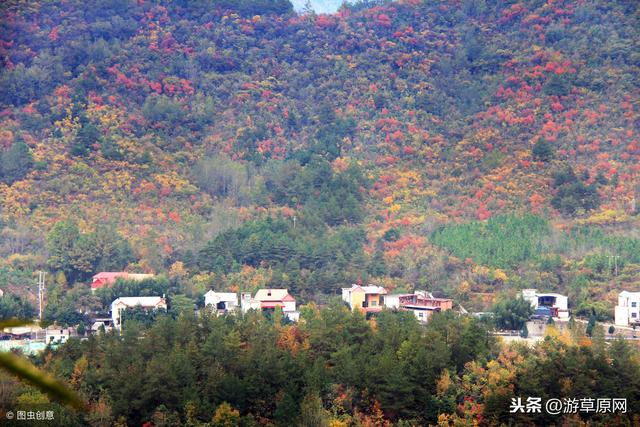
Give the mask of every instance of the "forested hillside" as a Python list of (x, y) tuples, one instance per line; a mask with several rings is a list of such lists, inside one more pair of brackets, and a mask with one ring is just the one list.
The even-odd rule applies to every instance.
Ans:
[[(0, 293), (0, 320), (36, 317), (37, 271), (47, 272), (43, 323), (76, 327), (81, 336), (98, 317), (107, 317), (113, 300), (129, 296), (166, 296), (168, 311), (125, 310), (126, 324), (123, 333), (99, 333), (45, 350), (30, 360), (65, 383), (87, 403), (88, 412), (74, 411), (1, 371), (0, 410), (53, 408), (58, 426), (365, 426), (618, 425), (640, 424), (640, 361), (636, 347), (595, 322), (610, 320), (619, 291), (640, 291), (640, 4), (635, 0), (361, 0), (342, 7), (336, 14), (296, 13), (288, 0), (8, 0), (0, 2)], [(351, 283), (373, 283), (394, 292), (424, 290), (454, 300), (454, 310), (434, 314), (425, 327), (410, 313), (384, 310), (372, 318), (348, 311), (335, 295)], [(574, 319), (559, 327), (550, 322), (537, 345), (501, 344), (490, 331), (495, 326), (526, 331), (531, 304), (513, 297), (524, 287), (567, 294)], [(301, 321), (292, 324), (280, 312), (217, 316), (202, 305), (205, 291), (251, 292), (264, 287), (287, 288), (298, 304)], [(516, 397), (627, 399), (627, 412), (508, 413)], [(156, 274), (142, 281), (122, 280), (91, 293), (91, 277), (102, 270)], [(457, 312), (494, 310), (494, 321)]]
[[(312, 304), (302, 310), (305, 321), (297, 325), (279, 325), (255, 312), (243, 317), (184, 313), (176, 318), (164, 315), (146, 329), (131, 323), (122, 336), (106, 334), (83, 341), (71, 340), (56, 352), (47, 351), (37, 360), (49, 371), (65, 379), (91, 405), (89, 413), (79, 413), (55, 403), (47, 403), (47, 397), (5, 377), (5, 400), (14, 399), (10, 409), (32, 409), (45, 402), (47, 409), (55, 409), (56, 424), (66, 427), (84, 426), (249, 427), (267, 426), (380, 427), (537, 425), (544, 426), (587, 423), (598, 426), (637, 425), (640, 364), (635, 350), (622, 339), (606, 344), (602, 328), (589, 339), (576, 323), (571, 331), (561, 334), (551, 325), (548, 337), (532, 349), (522, 345), (500, 347), (476, 318), (456, 316), (452, 311), (435, 315), (427, 326), (419, 325), (412, 313), (383, 312), (373, 322), (339, 304), (320, 310)], [(609, 398), (627, 399), (627, 411), (552, 414), (544, 413), (509, 413), (511, 399), (517, 396), (564, 399)]]
[(260, 285), (287, 287), (305, 300), (357, 281), (379, 283), (395, 289), (428, 288), (474, 306), (476, 293), (535, 287), (568, 291), (574, 309), (610, 317), (615, 290), (638, 288), (638, 205), (640, 161), (638, 98), (638, 3), (634, 1), (440, 1), (360, 2), (333, 15), (295, 14), (288, 1), (68, 1), (1, 3), (0, 147), (1, 197), (0, 284), (27, 299), (35, 269), (50, 271), (53, 304), (78, 282), (74, 292), (86, 293), (89, 276), (102, 269), (162, 273), (193, 299), (209, 288), (252, 289)]

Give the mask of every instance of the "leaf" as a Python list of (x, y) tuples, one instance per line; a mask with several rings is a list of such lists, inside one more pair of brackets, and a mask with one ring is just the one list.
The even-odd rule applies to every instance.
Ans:
[(37, 368), (25, 359), (20, 357), (13, 353), (9, 352), (0, 352), (0, 367), (16, 376), (20, 379), (28, 382), (43, 392), (56, 399), (77, 409), (86, 410), (86, 405), (78, 395), (49, 374)]

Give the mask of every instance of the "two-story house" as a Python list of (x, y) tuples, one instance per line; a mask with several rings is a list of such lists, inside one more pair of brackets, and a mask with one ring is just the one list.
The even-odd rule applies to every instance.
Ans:
[(348, 305), (352, 311), (359, 310), (369, 313), (381, 311), (384, 306), (385, 296), (388, 292), (384, 287), (372, 285), (364, 286), (354, 284), (349, 288), (342, 288), (342, 298)]
[(215, 309), (218, 314), (222, 314), (226, 313), (235, 312), (239, 307), (238, 294), (234, 292), (218, 292), (211, 290), (204, 294), (205, 306), (210, 306)]
[(634, 324), (640, 323), (640, 292), (634, 292), (622, 291), (618, 297), (618, 303), (615, 307), (615, 324), (621, 326), (628, 326)]
[(113, 301), (111, 305), (112, 323), (114, 329), (120, 330), (122, 326), (122, 313), (127, 309), (139, 307), (149, 310), (157, 310), (161, 309), (166, 310), (167, 308), (166, 300), (162, 297), (158, 296), (146, 296), (144, 297), (120, 297)]
[(445, 298), (436, 298), (430, 293), (426, 291), (415, 291), (414, 293), (408, 294), (390, 294), (385, 297), (385, 306), (389, 308), (394, 309), (413, 312), (418, 321), (426, 323), (434, 312), (446, 311), (452, 309), (454, 300)]
[(287, 289), (259, 289), (253, 297), (248, 293), (241, 293), (241, 310), (244, 313), (251, 309), (260, 310), (264, 312), (274, 311), (276, 307), (280, 307), (284, 316), (293, 321), (299, 321), (299, 313), (296, 309), (296, 301), (294, 297), (290, 295)]
[(523, 298), (529, 302), (535, 311), (544, 310), (545, 313), (550, 312), (552, 317), (560, 319), (569, 319), (568, 301), (568, 297), (560, 294), (539, 292), (535, 289), (523, 289), (522, 294)]

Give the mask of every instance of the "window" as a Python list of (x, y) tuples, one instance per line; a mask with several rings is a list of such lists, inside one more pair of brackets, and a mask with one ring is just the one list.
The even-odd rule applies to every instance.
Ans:
[(377, 305), (377, 301), (373, 300), (371, 302), (371, 307), (375, 307)]
[(637, 302), (632, 302), (631, 305), (631, 307), (636, 307), (637, 306)]
[(637, 313), (632, 313), (631, 316), (632, 318), (636, 318), (637, 317)]

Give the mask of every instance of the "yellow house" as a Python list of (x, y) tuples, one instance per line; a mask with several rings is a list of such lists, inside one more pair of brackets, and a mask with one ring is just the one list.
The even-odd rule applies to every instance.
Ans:
[(381, 311), (384, 306), (384, 297), (387, 293), (386, 289), (380, 286), (369, 285), (367, 286), (354, 285), (349, 288), (342, 288), (342, 299), (348, 304), (352, 311), (358, 309), (368, 313)]

